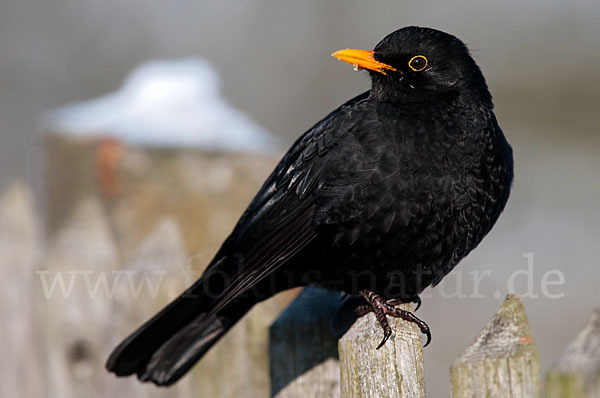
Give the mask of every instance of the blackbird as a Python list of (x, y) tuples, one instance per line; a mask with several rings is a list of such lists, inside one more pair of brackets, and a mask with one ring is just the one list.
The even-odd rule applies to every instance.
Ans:
[(420, 302), (419, 295), (427, 286), (435, 285), (482, 240), (496, 222), (508, 199), (513, 176), (513, 154), (495, 118), (491, 96), (483, 76), (465, 45), (456, 37), (435, 29), (411, 26), (390, 33), (371, 51), (344, 49), (331, 55), (370, 73), (372, 88), (343, 104), (298, 138), (265, 182), (198, 281), (116, 347), (107, 362), (107, 369), (120, 376), (136, 374), (140, 380), (162, 385), (173, 384), (255, 304), (282, 290), (311, 283), (360, 295), (365, 299), (356, 310), (358, 315), (374, 311), (385, 335), (380, 347), (392, 332), (385, 316), (397, 316), (417, 323), (430, 340), (429, 327), (410, 312), (394, 308), (400, 302)]

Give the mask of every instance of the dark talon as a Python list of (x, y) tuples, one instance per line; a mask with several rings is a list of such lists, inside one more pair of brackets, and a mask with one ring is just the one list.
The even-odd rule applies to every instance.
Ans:
[(423, 347), (424, 348), (428, 346), (430, 344), (431, 340), (431, 333), (428, 329), (425, 333), (427, 337), (427, 340)]
[(392, 333), (391, 329), (384, 331), (384, 337), (380, 343), (376, 348), (376, 350), (379, 350), (387, 341), (388, 340)]
[(421, 332), (427, 336), (427, 340), (424, 346), (425, 348), (431, 341), (431, 334), (429, 326), (422, 320), (412, 313), (398, 308), (393, 308), (391, 313), (389, 315), (403, 319), (407, 321), (415, 323), (419, 328)]
[[(387, 341), (391, 335), (392, 331), (387, 321), (386, 315), (400, 318), (409, 322), (416, 323), (421, 332), (426, 335), (427, 339), (424, 347), (428, 346), (431, 341), (431, 334), (429, 326), (423, 321), (411, 312), (398, 308), (393, 306), (402, 302), (397, 299), (393, 299), (385, 301), (382, 297), (373, 292), (367, 290), (363, 290), (358, 293), (367, 301), (368, 305), (362, 305), (356, 308), (355, 312), (359, 317), (363, 316), (372, 311), (384, 332), (384, 338), (376, 349), (380, 349)], [(418, 304), (415, 311), (420, 307), (421, 301), (419, 296), (415, 296), (411, 302)]]
[(412, 303), (416, 304), (414, 311), (415, 312), (419, 309), (422, 303), (421, 298), (417, 295), (412, 299)]

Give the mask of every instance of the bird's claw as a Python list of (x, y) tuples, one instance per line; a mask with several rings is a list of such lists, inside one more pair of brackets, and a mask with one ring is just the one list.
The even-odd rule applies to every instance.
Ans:
[[(357, 316), (362, 317), (370, 312), (374, 312), (376, 318), (383, 329), (384, 333), (384, 337), (376, 349), (380, 349), (387, 341), (393, 332), (387, 321), (386, 315), (400, 318), (416, 324), (422, 333), (426, 335), (427, 340), (423, 347), (429, 346), (431, 339), (431, 332), (429, 326), (423, 321), (417, 317), (412, 312), (394, 307), (402, 302), (399, 299), (385, 300), (380, 296), (373, 292), (367, 290), (363, 290), (358, 293), (366, 300), (368, 304), (357, 307), (355, 311)], [(416, 295), (412, 302), (417, 304), (415, 311), (421, 306), (421, 299)]]
[(376, 348), (376, 350), (378, 350), (382, 347), (384, 346), (384, 345), (387, 341), (391, 335), (392, 333), (391, 329), (384, 331), (384, 337), (380, 343)]
[(418, 295), (414, 297), (411, 302), (415, 304), (416, 304), (416, 306), (413, 311), (415, 312), (420, 308), (422, 303), (421, 299)]

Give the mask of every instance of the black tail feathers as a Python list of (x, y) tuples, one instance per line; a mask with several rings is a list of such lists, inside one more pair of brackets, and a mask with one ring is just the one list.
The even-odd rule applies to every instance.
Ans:
[(215, 314), (210, 311), (217, 303), (199, 292), (202, 281), (198, 281), (188, 290), (148, 321), (116, 347), (105, 364), (107, 369), (119, 376), (137, 375), (140, 380), (147, 381), (163, 386), (172, 384), (185, 374), (253, 305), (251, 301), (238, 301)]

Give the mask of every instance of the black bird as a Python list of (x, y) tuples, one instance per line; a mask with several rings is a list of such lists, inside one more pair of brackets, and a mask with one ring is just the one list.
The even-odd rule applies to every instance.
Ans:
[(345, 49), (331, 55), (369, 72), (373, 87), (345, 103), (303, 134), (290, 148), (250, 204), (198, 282), (118, 345), (108, 360), (106, 368), (120, 376), (136, 374), (140, 380), (168, 386), (176, 381), (216, 343), (254, 304), (282, 290), (312, 283), (364, 296), (364, 304), (356, 309), (359, 315), (373, 310), (384, 331), (384, 344), (391, 331), (385, 316), (398, 316), (415, 322), (430, 337), (428, 326), (411, 313), (394, 308), (394, 304), (416, 300), (425, 287), (437, 284), (491, 229), (507, 202), (513, 176), (512, 151), (495, 119), (491, 95), (482, 74), (465, 45), (454, 36), (434, 29), (411, 26), (390, 33), (371, 51)]

